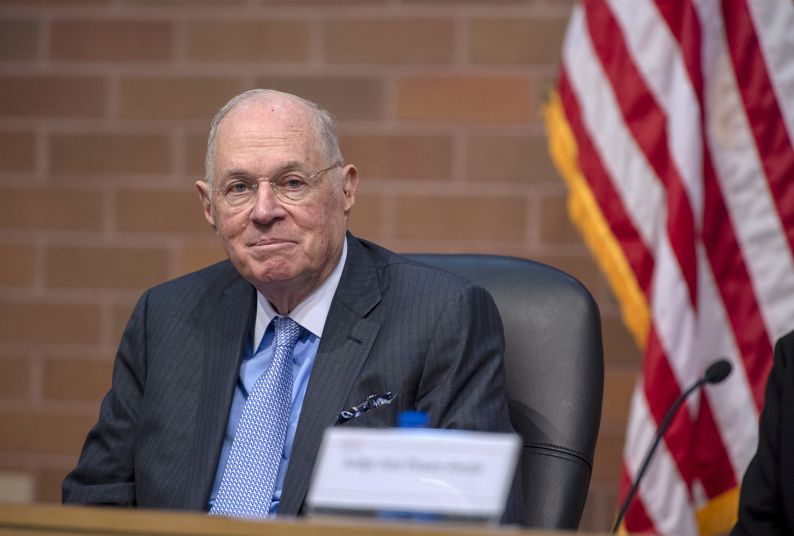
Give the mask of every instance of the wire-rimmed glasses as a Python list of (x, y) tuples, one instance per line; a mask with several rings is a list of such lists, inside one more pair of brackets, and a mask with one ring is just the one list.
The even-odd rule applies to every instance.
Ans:
[(228, 206), (237, 209), (241, 209), (253, 204), (256, 198), (260, 184), (264, 181), (270, 185), (276, 197), (283, 202), (291, 204), (299, 203), (307, 199), (314, 188), (318, 185), (320, 175), (330, 170), (344, 165), (343, 161), (338, 161), (332, 165), (308, 175), (296, 170), (289, 170), (271, 178), (264, 177), (253, 179), (245, 177), (232, 177), (218, 188), (210, 187), (213, 192), (218, 192)]

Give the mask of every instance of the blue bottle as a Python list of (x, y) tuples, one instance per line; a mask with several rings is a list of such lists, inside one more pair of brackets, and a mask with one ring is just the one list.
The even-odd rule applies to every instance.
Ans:
[[(378, 519), (389, 520), (427, 522), (435, 522), (443, 519), (440, 514), (425, 512), (401, 511), (382, 511), (377, 514)], [(429, 419), (427, 412), (412, 410), (406, 410), (399, 413), (397, 420), (397, 428), (404, 429), (428, 429)]]

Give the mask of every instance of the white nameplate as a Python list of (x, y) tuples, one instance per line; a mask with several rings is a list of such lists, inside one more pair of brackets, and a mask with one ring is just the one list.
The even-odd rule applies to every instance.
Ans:
[(433, 514), (459, 519), (499, 520), (504, 510), (514, 473), (520, 447), (518, 435), (451, 430), (419, 429), (372, 429), (336, 427), (326, 429), (307, 502), (310, 512), (387, 513), (391, 512)]

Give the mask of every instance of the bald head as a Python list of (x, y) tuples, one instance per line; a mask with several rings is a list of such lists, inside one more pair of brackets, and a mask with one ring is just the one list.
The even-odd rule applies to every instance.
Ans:
[(335, 122), (331, 114), (314, 103), (310, 101), (291, 94), (269, 89), (253, 89), (235, 96), (218, 111), (211, 121), (205, 160), (205, 180), (211, 184), (214, 178), (214, 156), (218, 129), (231, 112), (253, 106), (265, 106), (270, 105), (275, 112), (281, 114), (294, 114), (296, 120), (305, 119), (313, 133), (320, 150), (329, 162), (343, 161), (339, 145)]

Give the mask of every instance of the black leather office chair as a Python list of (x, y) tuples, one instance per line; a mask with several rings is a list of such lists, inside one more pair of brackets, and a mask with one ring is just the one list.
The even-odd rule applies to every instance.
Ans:
[(590, 293), (576, 280), (562, 271), (534, 261), (509, 257), (461, 254), (413, 254), (412, 258), (463, 276), (487, 289), (495, 300), (503, 321), (506, 344), (505, 361), (508, 395), (512, 423), (523, 439), (521, 470), (525, 507), (525, 525), (540, 528), (578, 529), (588, 489), (600, 420), (604, 379), (602, 342), (598, 308)]

